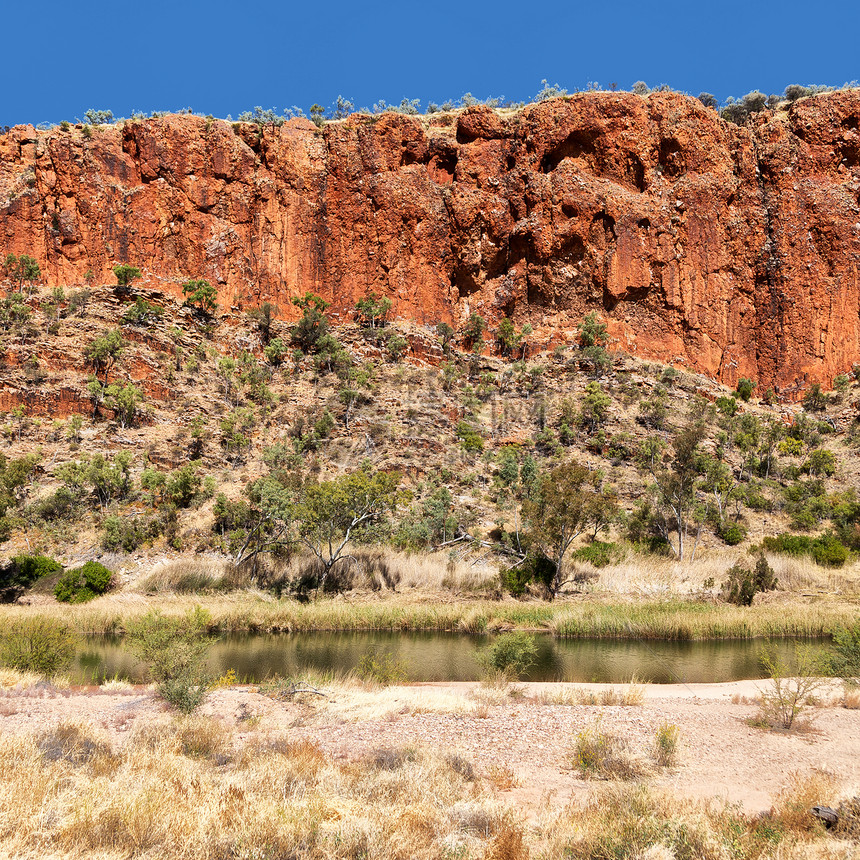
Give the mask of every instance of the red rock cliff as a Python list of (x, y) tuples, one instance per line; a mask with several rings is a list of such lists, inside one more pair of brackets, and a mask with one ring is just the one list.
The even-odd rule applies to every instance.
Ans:
[(616, 347), (707, 373), (730, 384), (745, 375), (790, 394), (811, 381), (828, 382), (860, 357), (860, 209), (860, 92), (848, 91), (799, 101), (786, 112), (760, 115), (748, 129), (725, 123), (695, 100), (674, 94), (584, 94), (531, 106), (506, 116), (474, 107), (455, 117), (355, 116), (320, 130), (302, 119), (264, 130), (182, 115), (98, 129), (88, 139), (80, 129), (41, 131), (18, 126), (0, 139), (0, 250), (35, 255), (49, 284), (79, 283), (88, 269), (106, 283), (115, 262), (130, 262), (145, 270), (144, 282), (178, 295), (182, 281), (202, 276), (218, 287), (221, 305), (247, 306), (269, 299), (288, 309), (290, 297), (314, 290), (345, 310), (370, 289), (392, 297), (397, 315), (422, 322), (461, 321), (473, 310), (494, 321), (505, 315), (570, 340), (582, 315), (595, 308), (608, 319)]

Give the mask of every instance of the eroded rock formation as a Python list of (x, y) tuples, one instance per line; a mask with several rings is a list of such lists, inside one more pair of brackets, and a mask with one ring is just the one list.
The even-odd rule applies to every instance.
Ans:
[(847, 91), (803, 100), (784, 112), (759, 114), (746, 129), (726, 123), (696, 100), (673, 94), (582, 94), (500, 114), (479, 106), (452, 117), (354, 116), (320, 130), (304, 119), (264, 128), (175, 115), (92, 130), (15, 128), (0, 139), (0, 251), (36, 256), (49, 285), (80, 283), (88, 270), (105, 283), (114, 264), (127, 261), (145, 270), (144, 284), (177, 294), (184, 279), (205, 277), (218, 288), (221, 307), (247, 307), (269, 299), (289, 313), (291, 297), (314, 290), (343, 312), (370, 289), (392, 297), (395, 314), (422, 322), (461, 321), (473, 310), (496, 322), (503, 315), (532, 324), (543, 339), (573, 340), (577, 322), (591, 309), (607, 317), (616, 348), (693, 368), (731, 384), (744, 375), (791, 395), (813, 380), (828, 383), (860, 358), (860, 207), (860, 91)]

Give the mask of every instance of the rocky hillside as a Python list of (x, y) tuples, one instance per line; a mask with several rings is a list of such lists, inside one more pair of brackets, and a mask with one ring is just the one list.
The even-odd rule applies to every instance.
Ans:
[[(355, 115), (320, 129), (303, 119), (270, 128), (181, 115), (100, 127), (14, 128), (0, 139), (0, 251), (34, 256), (48, 287), (81, 284), (89, 271), (95, 283), (107, 283), (117, 262), (140, 266), (144, 287), (177, 297), (188, 278), (206, 278), (217, 288), (222, 311), (247, 309), (269, 300), (289, 314), (291, 298), (312, 291), (326, 298), (343, 317), (370, 290), (391, 297), (394, 317), (424, 325), (445, 320), (459, 327), (475, 311), (494, 323), (508, 315), (518, 327), (530, 323), (540, 344), (573, 343), (579, 320), (596, 310), (609, 322), (610, 348), (695, 371), (731, 385), (746, 376), (791, 401), (815, 381), (828, 385), (860, 357), (860, 208), (860, 91), (845, 91), (800, 100), (789, 108), (759, 113), (744, 127), (727, 123), (696, 100), (675, 94), (584, 93), (505, 112), (482, 107), (425, 117)], [(59, 369), (62, 353), (44, 358)], [(59, 401), (72, 396), (59, 388), (51, 396)]]
[[(249, 525), (248, 491), (259, 477), (275, 473), (287, 481), (328, 480), (369, 465), (373, 473), (398, 472), (403, 492), (397, 511), (364, 537), (376, 544), (427, 551), (461, 535), (456, 554), (474, 549), (496, 566), (506, 559), (487, 550), (513, 543), (523, 521), (520, 511), (540, 476), (564, 461), (585, 464), (618, 506), (598, 538), (665, 551), (660, 529), (667, 523), (653, 482), (658, 473), (670, 478), (674, 441), (690, 425), (702, 426), (688, 516), (690, 539), (703, 548), (736, 545), (739, 557), (762, 538), (793, 530), (813, 534), (832, 528), (849, 547), (860, 548), (856, 404), (860, 388), (853, 377), (843, 376), (832, 395), (813, 389), (802, 407), (763, 401), (758, 388), (748, 400), (706, 377), (601, 348), (600, 320), (590, 318), (598, 344), (501, 357), (466, 351), (457, 337), (443, 346), (436, 328), (403, 321), (370, 326), (358, 320), (343, 321), (327, 339), (302, 352), (297, 326), (253, 310), (247, 315), (206, 316), (168, 295), (132, 285), (58, 289), (39, 287), (0, 301), (0, 559), (22, 552), (46, 552), (70, 563), (106, 553), (233, 553)], [(576, 546), (590, 546), (585, 534)]]

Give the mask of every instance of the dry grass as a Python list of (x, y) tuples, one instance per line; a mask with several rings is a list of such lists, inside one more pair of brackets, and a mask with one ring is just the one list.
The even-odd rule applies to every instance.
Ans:
[[(390, 686), (383, 687), (357, 677), (345, 677), (314, 680), (311, 685), (325, 695), (303, 693), (288, 697), (290, 701), (300, 701), (306, 708), (302, 723), (351, 722), (384, 719), (400, 714), (418, 714), (425, 713), (479, 716), (488, 703), (478, 698), (469, 697), (436, 687)], [(282, 698), (290, 683), (274, 680), (260, 686), (260, 692), (276, 699)]]
[(857, 607), (837, 598), (760, 604), (751, 609), (718, 603), (675, 599), (638, 601), (560, 600), (553, 603), (535, 601), (464, 599), (455, 601), (435, 595), (358, 594), (343, 598), (323, 598), (304, 604), (291, 600), (278, 600), (263, 592), (244, 591), (217, 595), (181, 595), (165, 593), (149, 599), (138, 593), (111, 594), (80, 605), (6, 606), (0, 608), (0, 628), (22, 616), (45, 615), (63, 618), (83, 633), (121, 633), (132, 620), (156, 608), (168, 615), (181, 615), (198, 605), (210, 613), (210, 629), (222, 632), (299, 632), (315, 630), (359, 631), (364, 630), (479, 632), (516, 629), (550, 631), (561, 637), (585, 637), (679, 639), (738, 638), (823, 635), (835, 627), (854, 623)]
[(224, 590), (229, 587), (230, 581), (228, 575), (232, 567), (228, 562), (216, 558), (194, 557), (160, 563), (133, 584), (132, 590), (144, 593), (201, 593)]
[(848, 709), (860, 709), (860, 688), (846, 686), (844, 689), (842, 699), (842, 706)]
[(599, 719), (594, 724), (584, 729), (576, 736), (572, 759), (572, 764), (580, 773), (583, 779), (591, 778), (629, 780), (644, 776), (652, 770), (645, 758), (632, 750), (627, 739), (603, 727)]
[(491, 765), (476, 775), (472, 762), (417, 747), (379, 747), (358, 760), (333, 759), (308, 742), (293, 742), (287, 734), (241, 728), (241, 734), (214, 718), (194, 717), (174, 720), (162, 717), (136, 727), (118, 748), (101, 732), (81, 723), (65, 723), (39, 733), (7, 736), (0, 748), (0, 855), (5, 857), (110, 858), (145, 856), (151, 860), (300, 857), (304, 860), (345, 860), (358, 857), (515, 860), (563, 857), (715, 860), (781, 858), (847, 858), (846, 843), (830, 838), (807, 812), (811, 805), (837, 796), (837, 787), (828, 773), (792, 776), (767, 816), (744, 816), (736, 807), (694, 801), (651, 790), (643, 784), (597, 784), (565, 808), (547, 801), (528, 827), (497, 796), (517, 786), (517, 775), (509, 769)]
[(21, 672), (17, 670), (0, 667), (0, 689), (9, 689), (17, 687), (21, 688), (32, 687), (41, 680), (41, 676), (35, 673), (29, 672)]
[(577, 685), (555, 684), (547, 690), (542, 690), (533, 698), (537, 703), (547, 705), (578, 706), (642, 706), (644, 699), (644, 687), (634, 680), (630, 683), (619, 688), (615, 687), (603, 687), (599, 685), (590, 685), (586, 687)]

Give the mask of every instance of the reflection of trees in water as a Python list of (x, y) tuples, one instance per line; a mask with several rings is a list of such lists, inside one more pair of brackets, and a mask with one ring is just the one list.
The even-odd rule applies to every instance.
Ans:
[[(370, 652), (404, 663), (410, 681), (476, 680), (482, 676), (477, 654), (492, 637), (428, 633), (376, 633), (232, 634), (214, 642), (208, 656), (209, 669), (218, 676), (233, 668), (238, 678), (252, 682), (273, 676), (296, 677), (307, 671), (349, 672)], [(670, 642), (630, 640), (557, 640), (548, 635), (537, 635), (537, 660), (529, 675), (531, 680), (623, 683), (635, 678), (656, 683), (704, 683), (763, 677), (758, 657), (762, 641), (738, 640), (695, 642)], [(124, 650), (119, 637), (90, 637), (76, 660), (75, 679), (91, 682), (116, 676), (142, 680), (141, 665)], [(777, 642), (779, 655), (792, 659), (793, 641)]]

